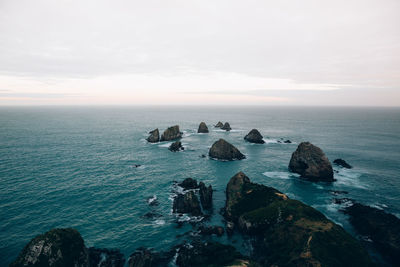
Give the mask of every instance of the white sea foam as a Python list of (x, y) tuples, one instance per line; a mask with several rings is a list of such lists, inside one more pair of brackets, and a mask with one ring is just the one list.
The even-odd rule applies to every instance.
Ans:
[(163, 147), (164, 149), (164, 147), (168, 148), (172, 143), (173, 142), (166, 142), (168, 143), (163, 143), (158, 145), (159, 147)]
[(269, 177), (269, 178), (282, 179), (291, 179), (297, 177), (301, 176), (300, 175), (286, 171), (280, 171), (282, 172), (276, 171), (278, 172), (264, 172), (263, 175)]
[(364, 189), (367, 189), (368, 187), (367, 185), (362, 183), (360, 179), (362, 175), (362, 173), (358, 172), (357, 171), (353, 169), (348, 169), (342, 168), (336, 169), (335, 167), (335, 171), (334, 176), (337, 180), (335, 183), (339, 185), (343, 185), (353, 187)]
[(151, 196), (153, 197), (148, 198), (147, 202), (149, 203), (147, 204), (151, 204), (155, 201), (157, 201), (157, 196), (155, 195)]
[(157, 225), (165, 225), (165, 220), (159, 219), (157, 220), (156, 220), (153, 222)]

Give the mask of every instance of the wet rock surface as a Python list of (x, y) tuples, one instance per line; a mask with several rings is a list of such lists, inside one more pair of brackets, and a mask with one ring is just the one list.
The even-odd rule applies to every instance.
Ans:
[(191, 178), (187, 178), (185, 179), (180, 183), (177, 184), (185, 190), (196, 189), (199, 187), (196, 179)]
[(342, 159), (336, 159), (332, 162), (335, 164), (344, 168), (352, 169), (351, 168), (353, 167), (344, 160)]
[(171, 127), (170, 127), (165, 130), (161, 136), (160, 141), (170, 141), (178, 139), (182, 137), (182, 131), (181, 133), (178, 125), (176, 125)]
[(202, 182), (200, 182), (199, 185), (199, 189), (200, 199), (203, 209), (208, 209), (209, 211), (212, 207), (212, 202), (213, 190), (211, 185), (208, 186), (208, 187)]
[(154, 130), (149, 132), (150, 135), (146, 140), (151, 143), (156, 143), (160, 141), (160, 137), (158, 128)]
[(93, 267), (123, 267), (125, 263), (125, 259), (123, 254), (117, 249), (104, 249), (92, 247), (88, 249), (90, 262), (90, 266)]
[(176, 152), (184, 150), (184, 147), (183, 147), (181, 142), (179, 141), (175, 141), (177, 142), (172, 143), (169, 147), (168, 149), (173, 152)]
[(247, 141), (252, 143), (263, 144), (265, 143), (265, 140), (264, 142), (263, 137), (257, 129), (253, 129), (243, 138)]
[(143, 248), (139, 248), (131, 254), (128, 260), (128, 266), (131, 267), (163, 267), (167, 266), (171, 262), (175, 252), (176, 251), (172, 250), (168, 252), (157, 252), (151, 249), (145, 248), (141, 247)]
[(223, 139), (219, 139), (219, 140), (215, 142), (212, 146), (209, 151), (209, 156), (216, 159), (222, 160), (226, 160), (228, 161), (245, 159), (245, 156), (234, 146)]
[(215, 126), (217, 128), (222, 128), (224, 125), (220, 120)]
[(193, 191), (189, 191), (183, 194), (179, 194), (174, 198), (173, 205), (173, 212), (176, 213), (185, 214), (189, 214), (193, 216), (199, 216), (203, 215), (200, 205), (199, 201), (196, 195)]
[(229, 131), (232, 129), (229, 123), (228, 122), (224, 122), (226, 123), (220, 128), (224, 130)]
[(318, 147), (308, 142), (301, 142), (296, 151), (292, 155), (289, 165), (289, 170), (296, 173), (300, 174), (302, 178), (312, 181), (319, 181), (330, 182), (334, 181), (333, 174), (333, 169), (331, 164), (326, 156), (322, 150)]
[(201, 122), (198, 128), (198, 131), (196, 132), (201, 133), (209, 133), (209, 131), (207, 125), (206, 126), (205, 122)]

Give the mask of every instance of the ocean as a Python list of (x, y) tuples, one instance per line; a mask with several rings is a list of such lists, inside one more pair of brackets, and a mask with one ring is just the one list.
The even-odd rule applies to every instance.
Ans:
[[(348, 191), (341, 196), (382, 209), (400, 217), (400, 108), (249, 107), (109, 107), (0, 107), (0, 264), (6, 266), (15, 259), (26, 243), (32, 238), (53, 228), (72, 227), (78, 229), (88, 246), (120, 249), (127, 259), (136, 248), (144, 246), (159, 249), (167, 249), (185, 239), (177, 236), (190, 230), (192, 226), (187, 223), (177, 228), (176, 218), (172, 213), (172, 200), (174, 183), (190, 176), (214, 187), (214, 212), (208, 224), (224, 225), (219, 211), (224, 206), (226, 185), (230, 178), (239, 171), (243, 171), (252, 181), (274, 187), (292, 198), (300, 200), (314, 207), (354, 235), (354, 231), (349, 224), (347, 216), (338, 211), (342, 206), (333, 203), (333, 191)], [(352, 165), (353, 169), (334, 168), (337, 181), (330, 184), (307, 182), (288, 172), (288, 164), (292, 153), (301, 141), (309, 141), (321, 148), (331, 161), (340, 157)], [(168, 150), (169, 142), (150, 144), (145, 141), (149, 131), (159, 127), (160, 131), (177, 124), (184, 133), (182, 141), (185, 151), (173, 153)], [(241, 161), (223, 162), (201, 157), (221, 137), (235, 145), (247, 158)], [(261, 145), (244, 142), (243, 137), (253, 128), (259, 129), (267, 144)], [(243, 245), (237, 236), (229, 238), (225, 235), (218, 241), (233, 244), (240, 250)], [(229, 122), (232, 129), (229, 133), (213, 127), (218, 121)], [(201, 121), (205, 121), (210, 130), (210, 134), (197, 134), (197, 127)], [(150, 206), (147, 199), (156, 196), (159, 206)], [(154, 218), (143, 217), (148, 212), (159, 214)], [(278, 143), (287, 139), (291, 140), (292, 144)]]

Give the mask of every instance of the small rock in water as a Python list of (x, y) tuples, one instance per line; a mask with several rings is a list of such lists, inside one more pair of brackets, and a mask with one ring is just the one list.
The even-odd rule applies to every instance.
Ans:
[(332, 162), (335, 163), (337, 165), (342, 167), (345, 168), (351, 169), (352, 167), (352, 166), (348, 164), (345, 160), (341, 159), (336, 159)]
[(175, 141), (177, 142), (172, 143), (168, 149), (173, 152), (177, 152), (183, 150), (184, 150), (184, 148), (181, 143), (180, 141)]
[(158, 128), (154, 130), (149, 132), (150, 135), (146, 140), (151, 143), (155, 143), (159, 142), (160, 139), (159, 132)]
[(222, 128), (224, 125), (220, 120), (215, 126), (217, 128)]
[(160, 141), (169, 141), (178, 139), (182, 137), (182, 132), (180, 132), (178, 124), (174, 126), (170, 127), (164, 131), (164, 132), (161, 137)]
[(203, 209), (211, 209), (212, 207), (212, 200), (213, 190), (211, 185), (210, 184), (207, 188), (206, 185), (202, 182), (200, 182), (199, 185), (200, 190), (199, 191), (201, 204), (202, 204)]
[(201, 122), (198, 128), (198, 133), (209, 133), (209, 131), (207, 125), (206, 126), (205, 122)]
[(138, 164), (134, 164), (133, 166), (136, 168), (140, 167), (142, 165)]
[(204, 158), (206, 158), (206, 156), (207, 155), (203, 154), (199, 157)]
[(226, 160), (230, 161), (235, 160), (241, 160), (246, 158), (237, 148), (223, 139), (219, 139), (219, 140), (215, 142), (212, 146), (209, 151), (209, 157), (221, 160)]
[(193, 191), (189, 191), (184, 194), (179, 194), (174, 198), (173, 205), (173, 211), (174, 213), (189, 214), (193, 216), (199, 216), (203, 215), (198, 198), (197, 197)]
[(125, 263), (125, 259), (123, 254), (117, 249), (104, 249), (92, 247), (91, 246), (88, 250), (89, 254), (90, 266), (105, 267), (123, 267)]
[(178, 184), (181, 187), (185, 189), (183, 190), (196, 189), (198, 188), (198, 184), (196, 179), (191, 178), (187, 178), (185, 179), (184, 180), (184, 181)]
[(247, 141), (252, 143), (263, 144), (265, 143), (265, 140), (264, 142), (263, 137), (257, 129), (253, 129), (243, 138)]
[(289, 140), (285, 140), (284, 143), (288, 144), (293, 143)]
[(231, 128), (229, 123), (228, 122), (224, 122), (226, 123), (220, 128), (227, 131), (229, 131), (233, 128)]

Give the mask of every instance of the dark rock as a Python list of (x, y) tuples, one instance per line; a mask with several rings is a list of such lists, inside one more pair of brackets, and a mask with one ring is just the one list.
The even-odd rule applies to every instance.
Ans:
[(233, 128), (231, 128), (229, 123), (228, 122), (224, 122), (226, 123), (220, 128), (227, 131), (229, 131)]
[(123, 254), (117, 249), (102, 249), (92, 247), (87, 250), (89, 251), (90, 265), (92, 267), (123, 267), (125, 263), (125, 259)]
[(206, 156), (207, 155), (203, 154), (202, 153), (201, 158), (206, 158)]
[(289, 140), (285, 140), (284, 143), (288, 144), (293, 143)]
[(199, 187), (197, 182), (198, 181), (192, 178), (187, 178), (185, 179), (184, 180), (184, 181), (178, 184), (181, 187), (185, 190), (193, 189), (197, 189)]
[(344, 194), (348, 194), (348, 191), (334, 190), (330, 190), (329, 192), (333, 195), (338, 196), (336, 195)]
[(219, 140), (215, 142), (212, 146), (209, 151), (209, 156), (216, 159), (225, 160), (230, 160), (228, 161), (234, 160), (238, 160), (245, 159), (245, 156), (234, 146), (223, 139), (219, 139)]
[(253, 143), (263, 144), (266, 142), (263, 139), (263, 137), (257, 129), (253, 129), (243, 138), (247, 141)]
[(346, 206), (349, 205), (353, 205), (353, 199), (349, 198), (334, 198), (333, 201), (334, 204), (338, 204), (341, 205), (345, 204)]
[(226, 189), (226, 196), (225, 217), (231, 229), (236, 228), (240, 233), (245, 233), (244, 237), (248, 238), (253, 250), (250, 258), (256, 261), (262, 266), (373, 266), (368, 254), (358, 241), (333, 222), (328, 219), (319, 211), (299, 201), (291, 199), (274, 188), (250, 182), (250, 180), (244, 173), (240, 172), (230, 179)]
[(173, 152), (177, 152), (183, 150), (184, 150), (184, 148), (181, 143), (180, 141), (175, 141), (177, 142), (172, 143), (168, 149)]
[(344, 212), (350, 216), (350, 222), (358, 233), (362, 235), (367, 236), (373, 241), (373, 245), (382, 255), (385, 258), (395, 266), (397, 266), (400, 262), (400, 219), (397, 217), (382, 210), (357, 203), (344, 209)]
[(200, 226), (199, 229), (201, 235), (213, 235), (213, 234), (220, 237), (221, 236), (224, 234), (224, 228), (220, 226)]
[(64, 229), (53, 229), (32, 239), (24, 248), (21, 252), (18, 257), (10, 266), (89, 266), (89, 257), (87, 249), (84, 244), (84, 241), (78, 231), (70, 228)]
[(146, 213), (142, 216), (142, 217), (146, 219), (151, 219), (158, 218), (162, 217), (162, 215), (155, 212), (148, 212)]
[(173, 212), (176, 213), (181, 213), (181, 214), (185, 213), (189, 214), (193, 216), (200, 216), (204, 214), (202, 214), (200, 204), (197, 197), (193, 191), (189, 191), (184, 194), (179, 194), (174, 198), (173, 205)]
[(150, 135), (146, 140), (151, 143), (155, 143), (159, 142), (160, 138), (159, 134), (159, 130), (157, 129), (154, 130), (149, 132)]
[(221, 128), (225, 125), (223, 123), (219, 121), (215, 126), (217, 128)]
[(136, 168), (140, 167), (142, 165), (138, 164), (134, 164), (133, 166)]
[(212, 207), (212, 200), (213, 190), (211, 185), (210, 184), (207, 188), (206, 185), (202, 182), (200, 182), (199, 185), (200, 190), (199, 191), (201, 204), (202, 204), (203, 209), (211, 209)]
[(182, 132), (180, 132), (178, 124), (174, 126), (170, 127), (164, 131), (164, 132), (161, 137), (160, 141), (169, 141), (178, 139), (182, 137)]
[(300, 174), (302, 178), (307, 179), (311, 181), (319, 181), (330, 182), (334, 181), (333, 175), (333, 171), (332, 166), (328, 159), (324, 153), (321, 149), (308, 142), (301, 142), (296, 151), (292, 155), (289, 165), (289, 170), (296, 173)]
[(255, 266), (245, 257), (238, 252), (236, 250), (233, 246), (220, 244), (215, 242), (207, 242), (195, 241), (190, 244), (185, 244), (180, 246), (178, 256), (175, 263), (179, 266), (195, 267), (216, 266), (244, 266), (242, 267), (251, 266)]
[(341, 159), (336, 159), (332, 162), (339, 166), (350, 169), (352, 168), (352, 166), (348, 164), (345, 160)]
[(128, 260), (128, 266), (131, 267), (163, 267), (168, 266), (168, 264), (172, 259), (175, 253), (175, 249), (168, 252), (157, 252), (151, 249), (143, 248), (138, 248), (136, 251), (131, 254)]
[(209, 133), (209, 131), (207, 125), (203, 122), (201, 122), (198, 128), (198, 133)]

